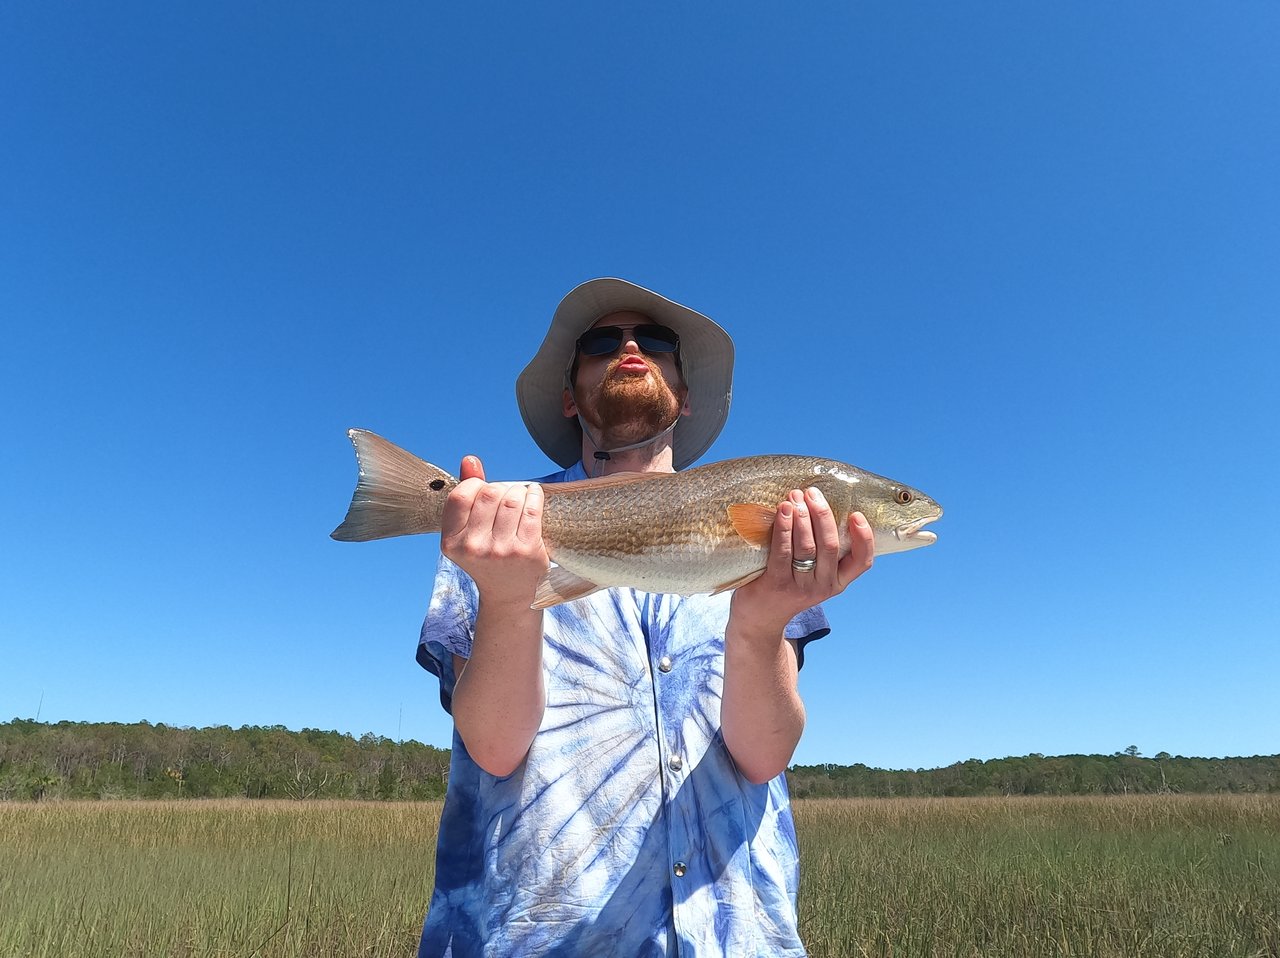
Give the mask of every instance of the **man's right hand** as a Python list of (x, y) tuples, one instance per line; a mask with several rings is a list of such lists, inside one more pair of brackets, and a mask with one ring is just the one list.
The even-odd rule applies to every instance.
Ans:
[(443, 553), (472, 577), (483, 600), (502, 603), (522, 603), (527, 608), (532, 601), (539, 581), (550, 564), (541, 533), (544, 496), (541, 486), (535, 483), (486, 483), (480, 459), (467, 455), (460, 466), (460, 481), (448, 497), (442, 519), (441, 548)]

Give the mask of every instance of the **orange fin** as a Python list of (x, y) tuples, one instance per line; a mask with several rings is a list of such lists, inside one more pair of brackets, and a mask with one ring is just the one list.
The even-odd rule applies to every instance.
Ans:
[(540, 581), (530, 608), (536, 611), (586, 596), (605, 588), (559, 566), (552, 566)]
[(776, 513), (776, 509), (753, 503), (736, 503), (727, 507), (730, 522), (741, 538), (752, 545), (760, 547), (768, 547), (771, 542), (773, 525)]
[(710, 594), (715, 595), (742, 587), (753, 581), (764, 573), (765, 569), (761, 568), (753, 571), (737, 579), (719, 586)]

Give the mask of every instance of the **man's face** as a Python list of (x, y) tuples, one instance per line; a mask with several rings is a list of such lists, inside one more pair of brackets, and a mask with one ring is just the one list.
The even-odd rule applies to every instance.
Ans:
[(644, 352), (634, 338), (634, 327), (652, 323), (649, 317), (636, 312), (622, 311), (603, 316), (591, 327), (616, 326), (624, 329), (623, 341), (616, 351), (598, 356), (578, 355), (572, 393), (566, 389), (564, 395), (564, 414), (568, 417), (580, 414), (607, 448), (641, 441), (663, 430), (680, 414), (687, 414), (687, 391), (678, 367), (675, 352)]

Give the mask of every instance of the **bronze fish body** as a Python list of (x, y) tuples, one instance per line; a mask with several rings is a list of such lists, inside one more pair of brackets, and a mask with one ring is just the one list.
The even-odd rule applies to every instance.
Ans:
[[(625, 586), (645, 591), (681, 594), (715, 593), (743, 586), (764, 572), (777, 506), (791, 490), (816, 486), (829, 502), (841, 531), (841, 556), (849, 552), (848, 516), (862, 511), (875, 534), (877, 556), (932, 544), (937, 536), (922, 528), (943, 514), (940, 505), (907, 485), (835, 460), (801, 456), (768, 455), (728, 460), (673, 473), (632, 473), (544, 486), (543, 540), (553, 564), (539, 586), (532, 608), (544, 608), (607, 588)], [(346, 542), (418, 533), (439, 532), (445, 502), (458, 479), (368, 431), (350, 429), (361, 473), (347, 516), (331, 537)]]

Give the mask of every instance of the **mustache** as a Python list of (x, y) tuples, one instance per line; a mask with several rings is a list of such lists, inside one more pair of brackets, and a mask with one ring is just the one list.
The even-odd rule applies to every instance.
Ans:
[(637, 358), (643, 361), (651, 373), (659, 377), (665, 378), (656, 363), (642, 353), (630, 354), (621, 352), (606, 368), (602, 380), (607, 380), (615, 374), (623, 362)]

